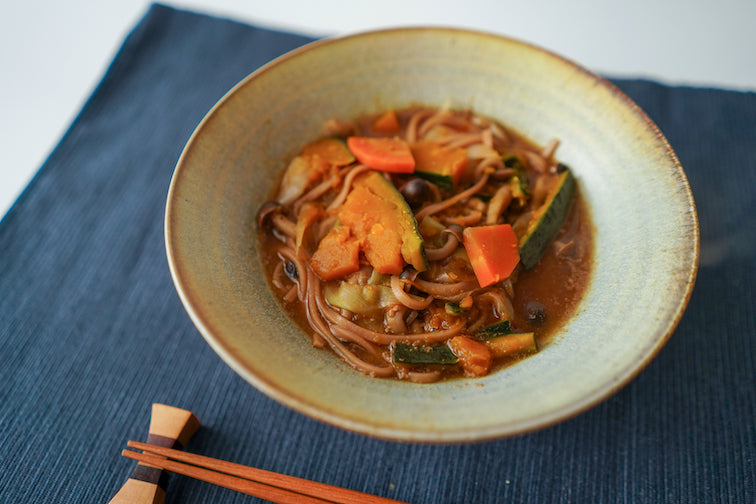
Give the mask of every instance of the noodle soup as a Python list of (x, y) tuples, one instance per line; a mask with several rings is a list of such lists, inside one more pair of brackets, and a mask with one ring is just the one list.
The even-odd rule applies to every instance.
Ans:
[(367, 375), (430, 382), (453, 376), (480, 377), (539, 351), (575, 308), (589, 280), (592, 249), (591, 223), (572, 170), (556, 159), (557, 140), (539, 148), (506, 126), (468, 111), (415, 107), (350, 120), (334, 119), (324, 125), (324, 135), (307, 144), (285, 168), (283, 178), (273, 198), (258, 211), (258, 230), (262, 256), (270, 285), (287, 310), (310, 336), (313, 346), (335, 352), (343, 361)]

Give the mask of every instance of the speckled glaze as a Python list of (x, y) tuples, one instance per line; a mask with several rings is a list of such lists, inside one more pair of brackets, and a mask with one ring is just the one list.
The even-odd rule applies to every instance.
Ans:
[[(676, 328), (693, 290), (699, 255), (699, 233), (694, 201), (682, 167), (661, 132), (633, 102), (605, 80), (553, 54), (530, 45), (491, 34), (444, 28), (404, 28), (363, 33), (319, 41), (287, 54), (251, 74), (222, 98), (196, 129), (178, 163), (169, 192), (165, 221), (166, 249), (172, 277), (187, 312), (206, 341), (229, 366), (256, 388), (284, 405), (321, 421), (370, 436), (412, 442), (471, 442), (516, 435), (547, 427), (576, 415), (606, 399), (634, 378), (655, 356)], [(447, 101), (455, 108), (468, 108), (506, 123), (542, 145), (554, 137), (562, 140), (556, 157), (573, 167), (595, 224), (595, 264), (589, 288), (574, 317), (539, 354), (487, 377), (424, 385), (367, 377), (351, 369), (329, 352), (313, 349), (306, 335), (285, 315), (263, 277), (253, 219), (288, 161), (304, 143), (320, 134), (322, 124), (331, 117), (347, 118), (413, 103), (440, 105)]]

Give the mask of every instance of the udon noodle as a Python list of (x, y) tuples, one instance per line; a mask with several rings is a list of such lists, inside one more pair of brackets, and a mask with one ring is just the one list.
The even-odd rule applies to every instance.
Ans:
[[(316, 348), (330, 349), (353, 368), (368, 375), (431, 382), (448, 375), (482, 376), (499, 366), (534, 352), (574, 307), (587, 281), (590, 252), (590, 228), (577, 188), (567, 166), (556, 160), (557, 140), (539, 148), (501, 124), (470, 112), (444, 108), (412, 107), (348, 121), (334, 118), (324, 126), (324, 136), (306, 145), (288, 165), (274, 198), (257, 213), (261, 247), (272, 287), (290, 313), (306, 328)], [(385, 138), (385, 145), (364, 140)], [(539, 247), (525, 241), (547, 241)]]

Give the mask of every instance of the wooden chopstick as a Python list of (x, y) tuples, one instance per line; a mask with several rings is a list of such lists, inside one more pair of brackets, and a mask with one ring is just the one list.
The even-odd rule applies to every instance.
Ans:
[(123, 455), (141, 462), (169, 471), (187, 476), (246, 494), (281, 504), (295, 504), (299, 503), (314, 504), (333, 504), (333, 501), (312, 497), (280, 488), (271, 486), (202, 468), (162, 458), (160, 456), (123, 450)]
[(281, 504), (406, 504), (399, 501), (326, 484), (242, 465), (209, 457), (135, 441), (129, 441), (128, 446), (145, 452), (139, 453), (127, 450), (122, 451), (124, 456), (176, 473), (181, 474), (233, 490)]

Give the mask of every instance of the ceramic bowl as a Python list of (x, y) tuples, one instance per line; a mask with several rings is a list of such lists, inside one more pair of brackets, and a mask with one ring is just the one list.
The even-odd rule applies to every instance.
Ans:
[[(684, 171), (667, 141), (645, 113), (610, 83), (559, 56), (531, 45), (492, 34), (445, 28), (404, 28), (362, 33), (318, 41), (285, 55), (252, 73), (220, 99), (194, 132), (175, 169), (167, 201), (165, 236), (170, 270), (181, 301), (198, 330), (221, 359), (258, 390), (304, 415), (348, 430), (385, 439), (416, 442), (471, 442), (511, 436), (541, 429), (586, 411), (626, 385), (654, 358), (677, 326), (693, 289), (699, 254), (699, 234), (694, 202)], [(349, 118), (412, 104), (441, 105), (446, 102), (497, 119), (542, 145), (554, 137), (560, 139), (558, 158), (572, 167), (588, 204), (596, 232), (592, 279), (576, 314), (538, 354), (484, 378), (448, 381), (427, 385), (362, 376), (329, 352), (312, 348), (305, 333), (287, 317), (266, 282), (254, 230), (256, 210), (265, 202), (286, 164), (304, 143), (319, 135), (328, 118)]]

